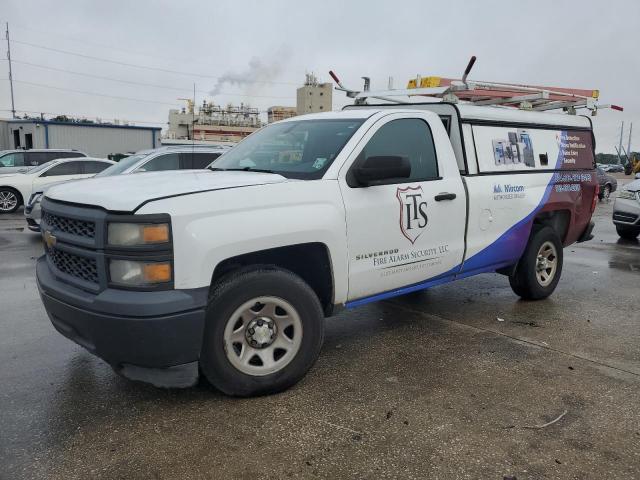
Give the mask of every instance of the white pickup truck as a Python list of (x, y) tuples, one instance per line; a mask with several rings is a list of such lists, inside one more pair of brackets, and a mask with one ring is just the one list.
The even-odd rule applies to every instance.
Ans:
[(525, 299), (543, 299), (554, 291), (562, 270), (563, 246), (591, 238), (591, 217), (597, 197), (592, 127), (588, 117), (444, 103), (401, 107), (354, 107), (338, 112), (307, 115), (268, 125), (216, 160), (209, 171), (159, 172), (113, 178), (99, 178), (51, 188), (42, 202), (42, 231), (46, 254), (37, 261), (37, 277), (42, 299), (55, 329), (106, 361), (124, 376), (162, 386), (188, 386), (196, 383), (200, 370), (212, 384), (227, 394), (243, 396), (281, 391), (300, 380), (318, 357), (323, 340), (324, 318), (342, 307), (350, 308), (485, 272), (505, 273), (515, 293)]

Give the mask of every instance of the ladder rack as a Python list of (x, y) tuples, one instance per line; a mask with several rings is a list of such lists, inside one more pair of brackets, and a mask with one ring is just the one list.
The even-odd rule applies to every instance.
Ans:
[(389, 80), (389, 90), (373, 91), (369, 89), (370, 81), (368, 77), (363, 77), (365, 81), (364, 89), (360, 91), (351, 90), (344, 87), (333, 71), (329, 72), (337, 85), (336, 89), (346, 92), (347, 97), (354, 98), (356, 104), (366, 104), (369, 98), (405, 105), (412, 97), (428, 97), (434, 100), (455, 103), (462, 101), (475, 105), (498, 105), (534, 111), (544, 111), (560, 109), (570, 114), (575, 114), (577, 109), (585, 108), (591, 111), (591, 115), (596, 115), (598, 109), (608, 107), (622, 112), (622, 106), (598, 104), (599, 90), (592, 90), (537, 86), (468, 80), (467, 77), (477, 58), (473, 56), (467, 66), (461, 80), (437, 77), (417, 77), (409, 81), (406, 89), (392, 89), (392, 79)]

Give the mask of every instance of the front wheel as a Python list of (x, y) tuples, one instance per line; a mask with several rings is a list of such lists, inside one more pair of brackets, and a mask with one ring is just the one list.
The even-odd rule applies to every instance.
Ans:
[(537, 300), (546, 298), (554, 291), (560, 278), (563, 264), (563, 252), (561, 240), (555, 231), (549, 227), (538, 227), (532, 234), (524, 253), (519, 262), (514, 273), (509, 278), (510, 284), (514, 292), (525, 300)]
[(640, 234), (640, 227), (629, 227), (618, 225), (616, 225), (616, 230), (618, 234), (621, 238), (629, 240), (633, 240), (637, 238)]
[(15, 212), (18, 208), (21, 202), (20, 201), (19, 194), (14, 190), (10, 188), (2, 188), (0, 191), (0, 213), (11, 213)]
[(320, 303), (314, 291), (299, 277), (292, 272), (280, 269), (263, 267), (230, 274), (214, 286), (208, 305), (204, 338), (200, 361), (202, 370), (209, 382), (224, 393), (235, 396), (252, 396), (278, 392), (286, 389), (298, 382), (316, 361), (322, 345), (324, 332), (324, 320)]

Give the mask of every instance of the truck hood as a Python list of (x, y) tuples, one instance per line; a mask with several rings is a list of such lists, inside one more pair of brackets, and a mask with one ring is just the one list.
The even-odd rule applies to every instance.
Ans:
[(249, 172), (231, 172), (199, 170), (185, 170), (181, 171), (149, 172), (92, 178), (77, 182), (56, 185), (46, 191), (45, 196), (50, 199), (85, 205), (99, 206), (107, 210), (130, 212), (135, 210), (142, 204), (156, 199), (201, 192), (266, 184), (286, 182), (286, 178), (276, 174)]

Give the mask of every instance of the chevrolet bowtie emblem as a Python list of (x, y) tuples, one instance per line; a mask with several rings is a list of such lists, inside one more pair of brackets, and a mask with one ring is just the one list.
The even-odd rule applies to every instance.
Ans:
[(55, 246), (57, 241), (56, 237), (49, 231), (47, 229), (44, 233), (43, 238), (47, 248), (51, 248)]

